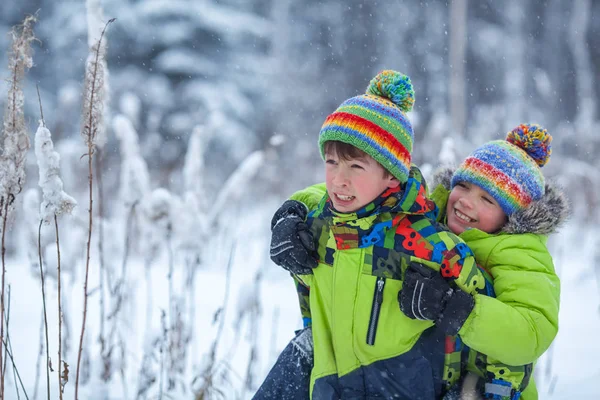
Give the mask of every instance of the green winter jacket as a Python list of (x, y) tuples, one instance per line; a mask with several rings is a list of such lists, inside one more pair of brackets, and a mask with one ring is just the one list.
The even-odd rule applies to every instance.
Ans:
[[(318, 245), (319, 264), (313, 274), (297, 276), (299, 286), (308, 297), (308, 305), (311, 319), (314, 344), (314, 366), (311, 378), (311, 398), (318, 399), (359, 398), (397, 398), (434, 400), (441, 397), (449, 380), (444, 365), (446, 340), (442, 333), (433, 327), (433, 322), (409, 319), (399, 310), (398, 299), (404, 273), (409, 264), (417, 262), (439, 271), (442, 263), (455, 274), (449, 281), (471, 294), (483, 287), (484, 280), (471, 254), (462, 241), (434, 221), (437, 207), (425, 197), (426, 188), (418, 170), (413, 167), (407, 184), (396, 192), (392, 189), (356, 213), (338, 214), (329, 207), (330, 202), (326, 193), (306, 221)], [(292, 198), (312, 205), (308, 198), (316, 194), (310, 190), (295, 194)]]
[[(478, 263), (491, 274), (496, 298), (475, 294), (476, 307), (459, 332), (460, 337), (470, 348), (486, 355), (469, 354), (471, 362), (468, 369), (474, 370), (474, 359), (482, 357), (486, 368), (480, 368), (478, 373), (512, 381), (514, 387), (520, 387), (523, 368), (530, 368), (524, 364), (534, 363), (548, 348), (558, 332), (558, 319), (560, 299), (560, 281), (555, 272), (552, 258), (546, 246), (548, 234), (556, 231), (559, 225), (566, 220), (569, 212), (567, 201), (558, 188), (547, 184), (543, 198), (533, 203), (524, 210), (513, 214), (499, 233), (489, 234), (476, 229), (469, 229), (459, 235), (471, 248)], [(447, 201), (450, 193), (450, 181), (454, 170), (444, 169), (437, 172), (434, 178), (435, 189), (430, 197), (440, 208), (439, 220), (445, 222)], [(528, 371), (525, 381), (526, 389), (522, 392), (521, 400), (536, 400), (538, 395), (532, 372)]]
[[(555, 230), (568, 216), (568, 206), (563, 195), (553, 187), (547, 187), (545, 198), (530, 207), (543, 210), (539, 213), (532, 212), (515, 215), (499, 234), (488, 234), (473, 228), (459, 235), (471, 248), (479, 264), (492, 275), (496, 298), (476, 293), (474, 310), (458, 334), (468, 346), (487, 356), (471, 354), (468, 368), (480, 374), (487, 373), (499, 377), (505, 376), (518, 389), (521, 383), (518, 378), (523, 376), (525, 365), (534, 362), (547, 350), (557, 333), (560, 290), (560, 281), (554, 270), (552, 259), (546, 247), (547, 235)], [(447, 170), (438, 173), (437, 180), (441, 181), (431, 196), (441, 211), (437, 218), (445, 222), (445, 210), (449, 192), (449, 184), (452, 171)], [(292, 197), (307, 205), (311, 209), (315, 208), (317, 200), (326, 191), (325, 184), (318, 184), (297, 193)], [(538, 398), (535, 384), (531, 379), (521, 397), (522, 400), (534, 400)], [(509, 373), (500, 370), (509, 365), (518, 367), (511, 367)], [(546, 216), (545, 220), (539, 221), (539, 215)]]

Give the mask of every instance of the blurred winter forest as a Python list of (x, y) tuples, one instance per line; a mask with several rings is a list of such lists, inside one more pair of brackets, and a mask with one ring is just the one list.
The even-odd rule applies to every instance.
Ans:
[[(5, 398), (42, 398), (59, 398), (59, 385), (72, 398), (76, 379), (83, 399), (250, 398), (300, 321), (290, 280), (268, 260), (269, 222), (274, 209), (292, 192), (323, 179), (316, 138), (323, 120), (345, 99), (363, 92), (371, 78), (382, 69), (396, 69), (411, 77), (417, 97), (411, 117), (415, 132), (414, 161), (428, 174), (440, 163), (457, 163), (480, 143), (499, 138), (519, 123), (541, 123), (553, 136), (553, 156), (543, 172), (566, 188), (575, 212), (566, 233), (549, 241), (560, 272), (574, 247), (580, 264), (573, 282), (591, 282), (593, 323), (598, 324), (600, 276), (600, 242), (598, 238), (600, 182), (600, 80), (600, 2), (590, 0), (422, 1), (256, 0), (23, 0), (0, 2), (1, 106), (10, 109), (12, 27), (35, 14), (32, 64), (22, 79), (24, 121), (33, 148), (27, 153), (24, 168), (27, 179), (21, 179), (3, 229), (1, 242), (6, 249), (5, 340), (4, 366)], [(72, 214), (43, 225), (43, 167), (33, 147), (41, 116), (59, 156), (63, 189), (79, 203)], [(105, 57), (97, 140), (88, 149), (85, 76), (104, 27), (106, 31), (100, 51)], [(551, 396), (569, 372), (556, 366), (557, 353), (550, 352), (539, 364), (542, 393)], [(4, 113), (3, 154), (7, 156), (7, 122), (11, 113)], [(57, 302), (62, 302), (63, 325), (60, 341)], [(66, 381), (56, 351), (69, 363)], [(61, 252), (63, 287), (59, 283), (57, 246)], [(42, 289), (44, 284), (48, 332), (44, 327)], [(600, 377), (600, 370), (592, 362), (588, 376)], [(53, 360), (52, 376), (46, 376), (47, 357)], [(564, 341), (586, 341), (571, 333)], [(93, 168), (91, 189), (88, 168)]]

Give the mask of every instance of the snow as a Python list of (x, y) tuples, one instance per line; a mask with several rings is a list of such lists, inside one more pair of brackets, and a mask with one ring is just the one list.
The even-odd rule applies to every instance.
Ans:
[[(206, 355), (216, 338), (219, 320), (215, 318), (222, 306), (227, 284), (229, 292), (226, 309), (218, 314), (225, 317), (217, 351), (217, 360), (227, 360), (229, 367), (229, 384), (221, 383), (228, 399), (249, 399), (274, 362), (276, 357), (302, 325), (293, 284), (286, 272), (272, 265), (268, 258), (269, 231), (268, 223), (274, 204), (270, 203), (247, 209), (244, 213), (244, 222), (231, 233), (237, 240), (230, 273), (230, 283), (225, 282), (229, 249), (225, 236), (218, 237), (208, 249), (206, 266), (197, 272), (195, 279), (196, 306), (193, 318), (195, 328), (188, 357), (188, 371), (199, 373), (202, 355)], [(547, 376), (548, 353), (537, 364), (540, 399), (594, 399), (600, 391), (600, 367), (596, 361), (600, 351), (595, 337), (600, 330), (599, 295), (593, 279), (581, 280), (582, 266), (589, 257), (583, 252), (561, 265), (562, 291), (559, 333), (551, 350), (552, 358), (551, 376)], [(143, 282), (144, 266), (140, 260), (132, 260), (129, 266), (131, 306), (128, 312), (120, 317), (121, 329), (128, 334), (126, 357), (128, 398), (132, 398), (137, 386), (139, 368), (147, 341), (145, 335), (155, 339), (161, 339), (161, 310), (169, 310), (168, 259), (164, 250), (152, 261), (151, 276), (152, 320), (150, 330), (146, 330), (145, 319), (147, 292)], [(41, 306), (39, 275), (29, 274), (26, 259), (9, 259), (7, 263), (7, 278), (11, 286), (11, 306), (10, 331), (16, 362), (30, 397), (33, 392), (39, 337)], [(92, 363), (92, 380), (80, 389), (81, 399), (124, 399), (124, 385), (116, 376), (108, 386), (97, 378), (99, 366)], [(65, 297), (68, 301), (73, 344), (78, 337), (81, 319), (82, 286), (64, 274)], [(93, 360), (98, 358), (98, 291), (93, 289), (90, 297), (87, 333)], [(256, 374), (255, 385), (249, 389), (243, 388), (252, 346), (258, 350), (252, 371)], [(56, 292), (54, 284), (47, 284), (48, 320), (56, 322)], [(182, 265), (175, 264), (175, 292), (184, 294)], [(94, 259), (91, 266), (90, 288), (98, 287), (98, 263)], [(56, 356), (56, 323), (50, 323), (51, 358)], [(16, 398), (12, 374), (7, 374), (7, 398)], [(72, 366), (76, 365), (76, 350), (72, 344), (64, 359)], [(154, 197), (163, 213), (169, 196), (158, 192)], [(572, 225), (567, 227), (559, 239), (571, 239), (578, 228)], [(65, 398), (73, 397), (73, 382), (68, 382), (65, 391)], [(41, 374), (38, 396), (45, 393), (45, 375)], [(190, 392), (175, 392), (174, 398), (190, 398)], [(157, 383), (150, 388), (151, 397), (156, 398)], [(57, 393), (56, 380), (52, 374), (52, 393)], [(156, 373), (160, 368), (155, 359), (153, 369)], [(256, 332), (252, 335), (253, 318)]]
[(60, 170), (60, 155), (54, 149), (50, 131), (41, 122), (35, 134), (35, 152), (39, 169), (39, 184), (42, 190), (43, 196), (43, 201), (40, 207), (40, 216), (45, 224), (49, 224), (54, 218), (66, 213), (70, 213), (77, 204), (77, 201), (63, 190), (63, 183), (59, 174)]
[[(37, 371), (40, 340), (41, 298), (37, 239), (41, 202), (61, 198), (63, 186), (81, 205), (60, 219), (65, 359), (72, 369), (64, 398), (73, 398), (78, 341), (82, 318), (84, 257), (87, 234), (87, 148), (81, 139), (82, 77), (89, 47), (95, 44), (107, 18), (117, 17), (104, 39), (111, 76), (103, 75), (103, 112), (91, 116), (119, 140), (107, 136), (103, 176), (105, 216), (94, 219), (89, 301), (80, 397), (87, 400), (134, 399), (140, 388), (148, 391), (142, 398), (193, 398), (192, 392), (206, 383), (205, 372), (212, 372), (226, 399), (249, 399), (281, 351), (302, 325), (293, 284), (287, 273), (269, 262), (269, 224), (273, 212), (288, 194), (321, 178), (315, 139), (327, 111), (349, 96), (363, 91), (372, 73), (391, 67), (410, 74), (418, 88), (418, 108), (409, 115), (415, 126), (415, 160), (429, 176), (435, 162), (453, 163), (475, 146), (504, 134), (518, 115), (552, 128), (556, 146), (549, 176), (566, 185), (578, 215), (550, 244), (562, 282), (560, 331), (551, 349), (539, 360), (536, 370), (540, 399), (597, 399), (600, 392), (600, 344), (600, 276), (597, 226), (581, 226), (597, 220), (598, 162), (594, 159), (597, 129), (592, 73), (597, 66), (593, 21), (600, 7), (581, 13), (581, 4), (550, 1), (546, 6), (513, 2), (511, 8), (491, 2), (484, 7), (470, 8), (467, 17), (469, 35), (465, 79), (468, 113), (464, 132), (452, 132), (448, 108), (452, 26), (447, 2), (366, 4), (353, 9), (333, 0), (308, 2), (227, 0), (25, 1), (0, 4), (2, 30), (42, 6), (35, 30), (40, 40), (25, 78), (23, 91), (15, 93), (16, 104), (26, 103), (18, 124), (31, 126), (39, 117), (34, 85), (38, 83), (49, 129), (40, 129), (40, 149), (49, 152), (39, 165), (43, 192), (31, 178), (15, 202), (15, 220), (7, 239), (6, 279), (10, 289), (10, 334), (14, 357), (30, 398), (45, 398), (45, 371)], [(55, 367), (58, 353), (55, 227), (42, 226), (40, 245), (45, 269), (51, 356)], [(3, 138), (2, 163), (5, 190), (25, 178), (21, 149), (35, 127), (20, 139)], [(11, 368), (6, 377), (6, 399), (17, 399)], [(104, 231), (102, 280), (98, 244), (100, 225)], [(51, 374), (52, 398), (58, 398), (58, 370)], [(36, 163), (30, 150), (26, 175), (36, 174)], [(107, 361), (111, 363), (111, 379), (106, 382), (101, 378)], [(9, 53), (9, 35), (0, 35), (0, 47)], [(124, 115), (108, 116), (110, 94), (112, 105)], [(522, 20), (533, 8), (545, 14)], [(126, 261), (127, 233), (133, 238)], [(9, 78), (11, 70), (0, 64), (2, 75)], [(510, 50), (524, 52), (517, 63)], [(55, 155), (48, 136), (56, 134)], [(107, 344), (103, 354), (99, 339), (102, 333)], [(60, 160), (62, 183), (55, 180)]]

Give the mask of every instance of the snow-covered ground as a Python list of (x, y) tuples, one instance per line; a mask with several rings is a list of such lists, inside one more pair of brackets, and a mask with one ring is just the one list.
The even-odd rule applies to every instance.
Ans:
[[(301, 324), (293, 285), (286, 273), (273, 265), (268, 258), (268, 224), (271, 208), (266, 206), (261, 210), (241, 218), (236, 231), (237, 243), (227, 285), (227, 246), (214, 246), (206, 256), (209, 260), (196, 276), (194, 334), (187, 355), (188, 359), (187, 386), (199, 372), (220, 328), (214, 314), (222, 305), (227, 292), (227, 307), (220, 317), (225, 317), (217, 353), (227, 377), (217, 378), (217, 384), (228, 399), (249, 399), (277, 356)], [(580, 253), (570, 251), (556, 259), (562, 282), (562, 291), (559, 334), (552, 348), (540, 361), (537, 368), (540, 399), (596, 399), (600, 390), (600, 366), (597, 362), (600, 352), (596, 338), (600, 328), (600, 298), (590, 259), (593, 241), (580, 243)], [(98, 355), (99, 301), (97, 265), (92, 265), (87, 329), (87, 342), (93, 349), (90, 380), (80, 390), (80, 399), (134, 399), (138, 381), (138, 374), (144, 347), (146, 296), (144, 269), (141, 262), (132, 261), (129, 266), (130, 298), (118, 324), (126, 342), (125, 383), (116, 373), (110, 385), (104, 385), (99, 378), (101, 365)], [(31, 400), (33, 396), (40, 336), (41, 297), (39, 275), (32, 275), (26, 259), (9, 259), (7, 263), (7, 279), (11, 287), (10, 335), (16, 363)], [(71, 322), (71, 346), (66, 357), (72, 374), (65, 391), (65, 398), (73, 398), (76, 349), (81, 327), (82, 284), (69, 285), (67, 276), (64, 283)], [(160, 310), (168, 310), (168, 260), (164, 254), (153, 263), (152, 278), (153, 335), (160, 337)], [(47, 286), (48, 318), (50, 322), (50, 354), (55, 366), (57, 349), (56, 308), (56, 291), (50, 279)], [(166, 379), (162, 383), (165, 398), (193, 398), (192, 392), (179, 389), (168, 393)], [(570, 243), (579, 231), (570, 225), (553, 243)], [(17, 399), (12, 373), (9, 368), (6, 391), (8, 399)], [(46, 399), (46, 379), (43, 371), (37, 392), (37, 399)], [(53, 371), (51, 397), (58, 398), (57, 373)], [(160, 379), (151, 387), (149, 398), (158, 398), (160, 383)], [(253, 344), (257, 350), (250, 372), (248, 365)], [(158, 358), (151, 366), (156, 372), (160, 369), (161, 362)], [(252, 374), (250, 387), (245, 389), (248, 373)], [(259, 304), (260, 313), (251, 313), (254, 304)], [(176, 271), (173, 282), (178, 282), (181, 277)], [(193, 386), (198, 388), (202, 380), (198, 378)], [(262, 272), (257, 284), (257, 272)]]

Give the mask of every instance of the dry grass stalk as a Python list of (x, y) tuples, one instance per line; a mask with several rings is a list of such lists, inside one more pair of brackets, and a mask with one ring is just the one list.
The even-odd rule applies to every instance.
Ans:
[(41, 240), (41, 229), (43, 224), (43, 220), (40, 220), (38, 232), (38, 248), (39, 262), (41, 282), (43, 305), (44, 324), (45, 330), (46, 356), (46, 362), (47, 384), (47, 392), (48, 400), (50, 400), (50, 380), (51, 360), (49, 354), (49, 349), (48, 326), (45, 293), (45, 283), (43, 267), (42, 259)]
[(58, 344), (58, 365), (59, 399), (63, 398), (63, 387), (61, 375), (62, 357), (62, 314), (61, 291), (61, 268), (60, 247), (58, 223), (58, 216), (64, 213), (70, 213), (76, 205), (76, 201), (62, 190), (62, 181), (59, 175), (59, 155), (54, 150), (50, 131), (45, 126), (42, 103), (38, 87), (38, 97), (41, 117), (41, 121), (35, 136), (35, 152), (39, 169), (39, 183), (43, 193), (43, 201), (40, 207), (40, 224), (38, 230), (38, 254), (42, 288), (44, 325), (46, 334), (47, 376), (48, 399), (50, 399), (50, 382), (48, 369), (52, 370), (49, 354), (48, 326), (45, 293), (45, 283), (42, 259), (41, 229), (43, 224), (49, 224), (52, 218), (54, 221), (56, 238), (57, 258), (58, 314), (58, 329), (59, 333)]
[[(29, 400), (29, 398), (26, 391), (19, 372), (17, 367), (14, 361), (13, 354), (12, 350), (8, 349), (10, 350), (7, 350), (7, 354), (11, 361), (15, 375), (19, 382), (23, 391), (24, 395), (27, 400)], [(1, 343), (6, 347), (4, 348), (11, 348), (10, 343), (5, 342)]]
[[(11, 359), (13, 374), (14, 382), (20, 382), (22, 389), (27, 400), (28, 396), (21, 379), (16, 365), (12, 356), (13, 350), (11, 341), (9, 333), (9, 328), (11, 304), (10, 305), (11, 295), (11, 288), (9, 284), (8, 293), (8, 304), (6, 316), (6, 323), (7, 331), (6, 340), (7, 344), (5, 348), (6, 348), (6, 355), (9, 355)], [(19, 387), (15, 386), (17, 394), (17, 399), (20, 400), (20, 396)], [(4, 366), (5, 371), (7, 366)]]
[(161, 312), (161, 324), (163, 333), (162, 340), (160, 348), (160, 354), (159, 385), (159, 389), (158, 400), (162, 400), (163, 392), (164, 363), (164, 357), (168, 331), (166, 320), (166, 314), (163, 309)]
[(54, 216), (56, 237), (57, 259), (57, 274), (58, 296), (58, 369), (57, 367), (59, 382), (59, 399), (62, 400), (63, 398), (64, 387), (68, 381), (68, 366), (65, 362), (65, 367), (63, 371), (61, 371), (62, 367), (62, 315), (61, 292), (61, 261), (60, 252), (59, 231), (58, 227), (57, 216)]
[[(106, 352), (106, 345), (105, 330), (104, 326), (105, 322), (105, 285), (104, 287), (105, 277), (104, 248), (104, 225), (103, 220), (104, 216), (103, 199), (102, 170), (102, 151), (97, 148), (96, 161), (98, 201), (98, 217), (100, 221), (98, 225), (98, 242), (99, 260), (100, 294), (99, 298), (100, 304), (100, 319), (99, 340), (101, 349), (100, 352), (103, 359)], [(107, 365), (106, 360), (102, 364)]]
[(102, 41), (107, 28), (110, 23), (114, 22), (114, 18), (107, 22), (96, 45), (92, 49), (93, 61), (90, 61), (86, 67), (86, 74), (84, 92), (84, 104), (83, 115), (84, 125), (82, 131), (85, 144), (87, 145), (89, 193), (89, 217), (88, 236), (86, 252), (86, 264), (84, 284), (84, 301), (82, 327), (81, 331), (77, 362), (75, 388), (75, 400), (78, 400), (79, 379), (87, 313), (88, 285), (91, 240), (93, 217), (93, 174), (92, 159), (95, 148), (95, 142), (98, 131), (98, 126), (102, 118), (103, 104), (103, 90), (104, 86), (103, 81), (104, 76), (103, 69), (103, 63), (105, 51)]
[[(12, 210), (15, 196), (20, 192), (25, 181), (25, 164), (26, 154), (29, 147), (29, 140), (26, 128), (23, 110), (24, 97), (22, 87), (22, 82), (25, 71), (33, 66), (31, 43), (35, 38), (33, 31), (33, 25), (36, 20), (36, 16), (29, 16), (18, 26), (11, 31), (12, 43), (8, 67), (10, 74), (8, 96), (5, 109), (3, 129), (4, 141), (3, 153), (0, 157), (0, 211), (2, 218), (2, 285), (0, 297), (0, 365), (3, 365), (2, 347), (4, 342), (5, 286), (5, 237), (9, 214)], [(0, 398), (4, 399), (4, 373), (2, 369), (0, 376)]]

